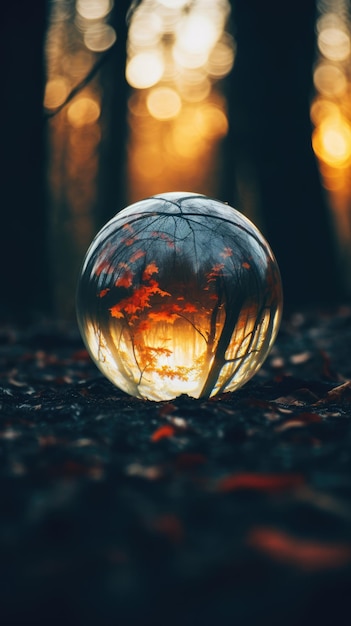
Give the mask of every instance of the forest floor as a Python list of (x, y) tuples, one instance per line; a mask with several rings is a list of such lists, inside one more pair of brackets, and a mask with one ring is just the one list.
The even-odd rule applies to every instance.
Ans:
[(293, 313), (284, 319), (275, 346), (259, 373), (243, 389), (204, 401), (182, 396), (171, 402), (148, 402), (128, 397), (101, 376), (87, 355), (75, 325), (42, 321), (27, 328), (3, 326), (0, 331), (0, 624), (67, 624), (196, 626), (273, 624), (288, 626), (309, 624), (349, 626), (351, 585), (351, 306), (344, 305), (331, 310), (317, 309)]

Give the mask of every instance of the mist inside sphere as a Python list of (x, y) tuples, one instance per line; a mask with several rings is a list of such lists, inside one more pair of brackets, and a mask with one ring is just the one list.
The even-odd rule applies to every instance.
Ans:
[(118, 387), (133, 396), (156, 401), (170, 400), (182, 394), (197, 398), (207, 398), (219, 393), (233, 391), (245, 384), (261, 367), (271, 348), (278, 332), (282, 309), (282, 290), (279, 269), (269, 245), (257, 228), (243, 215), (223, 202), (193, 193), (173, 192), (144, 199), (122, 210), (105, 225), (93, 240), (84, 260), (77, 291), (77, 318), (82, 337), (93, 360), (104, 375)]

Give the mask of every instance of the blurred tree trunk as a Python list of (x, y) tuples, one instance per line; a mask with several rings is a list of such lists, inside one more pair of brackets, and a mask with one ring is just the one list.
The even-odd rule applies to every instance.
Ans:
[(234, 29), (237, 45), (237, 56), (233, 72), (228, 83), (229, 110), (231, 129), (226, 144), (226, 181), (225, 197), (260, 226), (272, 247), (281, 270), (286, 303), (293, 306), (313, 302), (333, 302), (339, 295), (332, 224), (311, 145), (311, 125), (309, 116), (310, 98), (312, 94), (312, 72), (315, 50), (315, 0), (299, 0), (293, 3), (278, 2), (274, 0), (232, 0)]
[[(101, 114), (96, 126), (99, 138), (97, 144), (89, 141), (89, 135), (85, 135), (85, 145), (75, 154), (68, 152), (73, 130), (65, 121), (69, 103), (53, 119), (52, 133), (48, 141), (50, 153), (56, 157), (49, 166), (49, 188), (51, 229), (50, 234), (52, 253), (52, 274), (55, 278), (53, 298), (56, 317), (75, 320), (75, 295), (82, 262), (93, 236), (116, 212), (125, 206), (125, 171), (126, 159), (128, 86), (125, 75), (126, 53), (128, 27), (126, 19), (131, 0), (118, 0), (109, 15), (108, 22), (115, 28), (117, 39), (113, 46), (106, 51), (92, 56), (91, 66), (87, 75), (80, 78), (81, 93), (78, 89), (77, 100), (86, 87), (95, 89), (101, 104)], [(85, 127), (77, 130), (77, 135), (83, 143)], [(65, 28), (72, 27), (72, 17), (63, 23)], [(73, 163), (77, 172), (72, 173)], [(55, 120), (62, 123), (55, 126)], [(90, 166), (90, 174), (85, 173)], [(73, 39), (77, 34), (74, 28)], [(76, 85), (72, 85), (74, 94)]]
[(117, 40), (107, 64), (102, 68), (101, 77), (103, 108), (103, 140), (101, 144), (99, 175), (99, 188), (101, 192), (101, 200), (98, 216), (98, 228), (125, 206), (126, 198), (126, 172), (128, 128), (127, 117), (127, 104), (129, 92), (129, 88), (125, 75), (125, 70), (127, 54), (127, 42), (128, 32), (127, 15), (131, 5), (131, 0), (120, 0), (115, 2), (110, 21), (117, 34)]
[(18, 0), (5, 3), (1, 10), (0, 33), (2, 68), (1, 129), (2, 157), (0, 178), (2, 199), (0, 238), (0, 253), (2, 293), (0, 307), (0, 315), (26, 321), (30, 312), (48, 310), (50, 303), (50, 297), (46, 242), (46, 227), (45, 192), (43, 181), (44, 155), (42, 106), (44, 83), (44, 57), (43, 44), (46, 30), (47, 0), (38, 0), (34, 3), (27, 0)]

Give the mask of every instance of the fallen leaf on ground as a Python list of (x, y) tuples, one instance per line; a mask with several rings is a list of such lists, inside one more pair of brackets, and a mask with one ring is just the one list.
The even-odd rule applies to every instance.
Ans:
[(162, 439), (172, 437), (175, 433), (175, 428), (168, 424), (160, 427), (152, 434), (151, 439), (152, 442), (157, 442), (161, 440)]
[(275, 560), (286, 563), (304, 570), (311, 571), (343, 567), (351, 562), (351, 545), (340, 543), (327, 543), (294, 536), (284, 531), (278, 529), (266, 527), (257, 527), (252, 529), (249, 533), (247, 541), (250, 546), (266, 554)]
[(227, 492), (241, 490), (254, 490), (266, 492), (275, 492), (298, 487), (304, 483), (304, 477), (299, 474), (272, 474), (250, 473), (240, 473), (238, 474), (229, 475), (220, 479), (217, 484), (216, 490), (222, 492)]

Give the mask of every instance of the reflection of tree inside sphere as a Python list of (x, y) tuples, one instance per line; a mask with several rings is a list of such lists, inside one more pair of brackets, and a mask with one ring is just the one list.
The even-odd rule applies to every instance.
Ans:
[(273, 344), (279, 327), (282, 305), (281, 281), (277, 264), (265, 239), (247, 218), (222, 202), (191, 193), (165, 193), (136, 203), (121, 211), (103, 227), (94, 240), (87, 253), (79, 282), (77, 301), (78, 320), (82, 336), (96, 365), (114, 384), (133, 396), (155, 400), (168, 400), (184, 394), (197, 398), (237, 389), (249, 380), (259, 369)]

